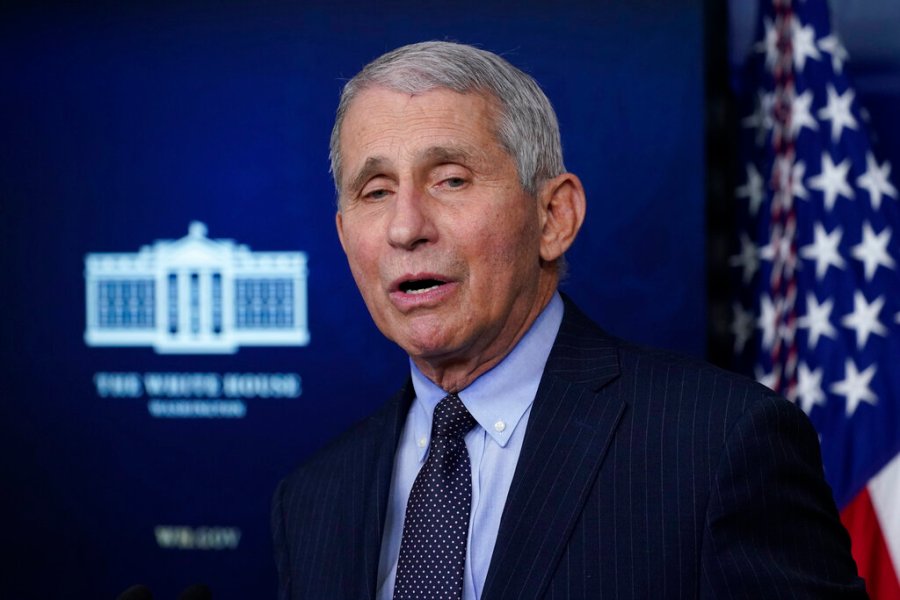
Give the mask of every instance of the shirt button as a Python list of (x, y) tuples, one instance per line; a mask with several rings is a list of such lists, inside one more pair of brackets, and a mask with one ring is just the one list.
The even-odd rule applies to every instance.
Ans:
[(502, 420), (498, 420), (493, 426), (496, 432), (501, 433), (505, 430), (506, 426), (505, 422)]
[(418, 447), (423, 448), (426, 446), (427, 441), (425, 437), (421, 437), (417, 442)]

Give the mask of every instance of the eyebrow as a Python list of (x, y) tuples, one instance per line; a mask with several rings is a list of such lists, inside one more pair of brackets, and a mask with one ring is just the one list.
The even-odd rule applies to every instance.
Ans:
[(462, 163), (467, 164), (471, 162), (473, 158), (472, 153), (460, 147), (449, 147), (437, 146), (426, 149), (422, 154), (420, 158), (425, 162), (432, 163)]
[(346, 188), (349, 193), (355, 193), (375, 174), (383, 170), (385, 165), (389, 161), (382, 157), (368, 157), (362, 167), (351, 180)]
[[(432, 146), (421, 152), (416, 158), (416, 162), (434, 164), (454, 163), (471, 164), (474, 160), (474, 154), (463, 147)], [(370, 179), (377, 174), (385, 170), (390, 161), (386, 158), (381, 156), (373, 156), (367, 158), (364, 164), (352, 178), (348, 184), (347, 191), (352, 194), (358, 192), (366, 183)]]

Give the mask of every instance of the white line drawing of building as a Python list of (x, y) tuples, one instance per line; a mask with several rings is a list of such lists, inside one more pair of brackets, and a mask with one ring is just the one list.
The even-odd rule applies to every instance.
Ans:
[(85, 257), (86, 309), (85, 343), (89, 346), (152, 346), (157, 353), (208, 354), (234, 353), (242, 346), (306, 346), (310, 340), (307, 316), (307, 258), (304, 252), (253, 252), (246, 246), (227, 239), (209, 239), (204, 223), (195, 221), (190, 224), (188, 236), (175, 240), (159, 240), (135, 253), (89, 253)]

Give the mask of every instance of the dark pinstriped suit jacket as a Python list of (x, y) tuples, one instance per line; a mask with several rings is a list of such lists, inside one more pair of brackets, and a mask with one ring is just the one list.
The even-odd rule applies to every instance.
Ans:
[[(567, 300), (565, 316), (536, 395), (519, 461), (503, 515), (482, 598), (866, 598), (830, 493), (823, 476), (816, 434), (801, 410), (754, 383), (693, 360), (630, 346), (605, 334)], [(412, 399), (412, 387), (409, 383), (392, 401), (311, 459), (281, 483), (274, 497), (272, 517), (281, 599), (374, 599), (383, 523), (396, 444)]]

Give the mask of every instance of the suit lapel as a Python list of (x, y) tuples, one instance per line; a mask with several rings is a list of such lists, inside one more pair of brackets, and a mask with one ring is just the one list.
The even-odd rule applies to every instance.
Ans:
[(362, 567), (365, 571), (366, 592), (362, 597), (375, 598), (381, 545), (396, 448), (414, 395), (412, 381), (407, 381), (406, 385), (374, 416), (367, 430), (368, 437), (364, 452), (372, 454), (362, 457), (362, 464), (366, 465), (367, 471), (365, 475), (367, 479), (366, 492), (360, 497), (365, 499), (364, 521), (360, 529), (362, 536), (360, 547), (363, 553)]
[(498, 536), (483, 593), (484, 598), (537, 598), (542, 595), (583, 507), (625, 408), (623, 400), (603, 391), (603, 387), (618, 376), (618, 353), (614, 341), (604, 334), (571, 303), (567, 302), (564, 320), (550, 356), (532, 408), (522, 449), (501, 520)]

